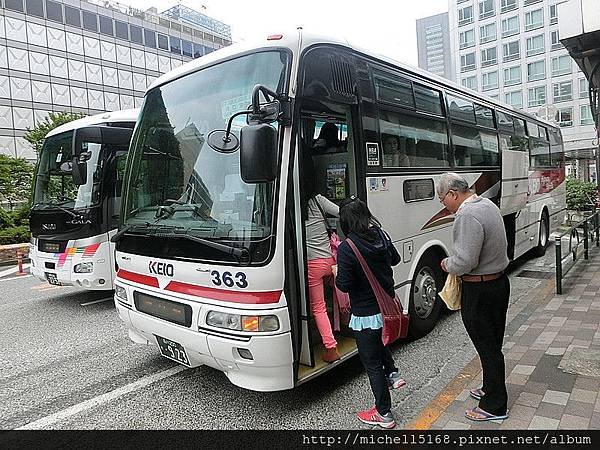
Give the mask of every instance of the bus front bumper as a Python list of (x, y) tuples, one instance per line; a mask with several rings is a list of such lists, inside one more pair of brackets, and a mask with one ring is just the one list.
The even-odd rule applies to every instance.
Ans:
[[(293, 361), (290, 331), (278, 335), (260, 336), (255, 335), (246, 340), (241, 340), (218, 336), (167, 322), (124, 306), (115, 298), (115, 303), (121, 319), (127, 324), (130, 339), (136, 343), (156, 346), (158, 348), (157, 336), (174, 341), (184, 347), (190, 367), (205, 365), (224, 372), (233, 384), (253, 391), (276, 391), (294, 388)], [(250, 352), (253, 359), (244, 359), (238, 349), (244, 349)]]

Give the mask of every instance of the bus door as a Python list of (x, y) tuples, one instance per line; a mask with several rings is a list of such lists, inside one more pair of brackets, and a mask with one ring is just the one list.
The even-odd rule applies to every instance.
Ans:
[[(324, 349), (321, 336), (311, 312), (308, 285), (308, 253), (306, 245), (306, 236), (303, 194), (309, 184), (313, 184), (314, 190), (338, 206), (351, 195), (364, 192), (358, 181), (365, 178), (357, 176), (357, 144), (360, 140), (357, 98), (355, 94), (353, 66), (342, 54), (331, 49), (319, 48), (309, 52), (305, 58), (303, 84), (299, 97), (299, 122), (297, 134), (298, 193), (296, 197), (299, 202), (298, 229), (303, 231), (299, 245), (304, 250), (299, 253), (301, 271), (304, 275), (303, 289), (301, 289), (301, 343), (298, 379), (303, 382), (330, 365), (322, 360)], [(339, 330), (333, 330), (341, 360), (356, 354), (356, 346), (351, 334), (341, 317)], [(329, 321), (334, 329), (333, 277), (324, 278), (324, 292)], [(342, 236), (338, 218), (333, 216), (327, 218), (332, 229)]]

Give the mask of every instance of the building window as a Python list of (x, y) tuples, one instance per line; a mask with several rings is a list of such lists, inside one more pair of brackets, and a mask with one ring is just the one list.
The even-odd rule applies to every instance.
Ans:
[(113, 26), (113, 21), (111, 18), (104, 16), (100, 15), (99, 18), (100, 29), (100, 33), (105, 35), (112, 36), (114, 35)]
[(182, 52), (184, 56), (192, 57), (193, 55), (192, 43), (188, 41), (184, 40), (182, 40)]
[(482, 74), (482, 90), (485, 91), (494, 89), (498, 88), (498, 74), (497, 70), (492, 72)]
[(479, 19), (482, 20), (491, 16), (495, 15), (495, 0), (484, 0), (479, 2)]
[(476, 53), (472, 52), (470, 53), (461, 55), (461, 71), (463, 72), (475, 69), (475, 54)]
[(459, 33), (459, 38), (459, 48), (462, 49), (476, 45), (475, 44), (475, 33), (473, 29)]
[(4, 2), (5, 8), (11, 10), (20, 12), (24, 12), (23, 1), (24, 0), (4, 0)]
[(197, 58), (203, 56), (203, 46), (199, 44), (195, 43), (193, 43), (194, 56), (192, 57)]
[(589, 98), (589, 81), (585, 78), (581, 78), (583, 79), (579, 79), (579, 97), (580, 99), (584, 99)]
[(64, 5), (65, 21), (67, 24), (76, 27), (81, 27), (81, 23), (80, 10), (66, 5)]
[(573, 125), (573, 111), (572, 107), (568, 107), (564, 108), (559, 108), (556, 113), (555, 120), (559, 125), (561, 127), (569, 127)]
[(82, 10), (83, 24), (83, 28), (89, 31), (98, 32), (97, 14), (84, 10)]
[(528, 38), (526, 42), (527, 46), (527, 56), (533, 56), (539, 54), (544, 53), (545, 49), (544, 40), (544, 34)]
[(525, 30), (527, 31), (542, 27), (543, 25), (543, 9), (537, 9), (539, 10), (530, 11), (525, 14)]
[(501, 13), (504, 13), (515, 9), (518, 7), (517, 2), (517, 0), (501, 0), (500, 5), (501, 3), (501, 10), (500, 8)]
[(544, 0), (524, 0), (524, 6), (526, 6), (543, 1)]
[(590, 105), (581, 105), (580, 110), (580, 124), (583, 125), (590, 125), (594, 124), (594, 120), (592, 114)]
[(460, 81), (463, 86), (473, 90), (477, 90), (477, 80), (476, 76), (471, 76), (464, 78)]
[(555, 103), (572, 100), (572, 81), (564, 81), (566, 82), (553, 83), (553, 99)]
[(571, 58), (569, 55), (564, 55), (558, 57), (552, 58), (552, 76), (559, 76), (572, 73)]
[(501, 23), (502, 37), (507, 37), (513, 35), (518, 34), (520, 30), (519, 23), (519, 16), (512, 16), (514, 17), (507, 18), (502, 20)]
[(63, 12), (61, 4), (50, 0), (46, 0), (46, 15), (48, 20), (57, 21), (55, 22), (63, 23)]
[(492, 48), (488, 48), (481, 51), (481, 65), (482, 67), (486, 67), (492, 65), (497, 64), (497, 48), (495, 47), (490, 47)]
[(147, 47), (156, 48), (156, 35), (154, 31), (152, 30), (144, 29), (144, 40), (145, 44)]
[(503, 44), (503, 61), (505, 62), (515, 60), (520, 58), (520, 49), (519, 40)]
[(128, 24), (124, 22), (116, 20), (115, 21), (115, 31), (116, 37), (126, 40), (129, 40), (128, 28)]
[(488, 24), (480, 27), (480, 43), (484, 43), (496, 40), (496, 23), (490, 23)]
[(554, 24), (558, 23), (558, 9), (556, 4), (549, 6), (549, 10), (550, 24)]
[(545, 68), (545, 60), (541, 60), (527, 64), (528, 81), (535, 81), (543, 79), (546, 77)]
[(555, 50), (563, 48), (563, 46), (559, 39), (559, 32), (558, 30), (554, 30), (550, 32), (551, 40), (551, 50)]
[(26, 0), (27, 12), (27, 14), (38, 17), (43, 18), (44, 18), (44, 12), (43, 1), (41, 0)]
[(143, 35), (142, 30), (140, 27), (129, 24), (130, 36), (130, 41), (137, 44), (143, 45)]
[(528, 90), (528, 106), (531, 107), (539, 106), (545, 104), (546, 100), (546, 86), (537, 86)]
[(181, 55), (181, 39), (170, 36), (170, 47), (171, 53), (177, 54)]
[(521, 109), (523, 106), (523, 99), (522, 92), (520, 91), (516, 91), (512, 92), (509, 92), (505, 94), (505, 102), (513, 107)]
[(472, 23), (473, 19), (473, 9), (472, 5), (467, 7), (463, 8), (458, 11), (458, 25), (460, 26)]
[(158, 34), (158, 48), (165, 50), (169, 50), (168, 36), (162, 34)]
[(515, 66), (505, 69), (504, 70), (504, 86), (510, 86), (522, 83), (521, 75), (522, 71), (520, 66)]

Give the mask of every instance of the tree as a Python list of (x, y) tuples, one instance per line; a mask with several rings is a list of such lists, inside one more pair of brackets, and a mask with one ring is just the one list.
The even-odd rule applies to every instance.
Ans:
[(0, 155), (0, 199), (9, 203), (10, 209), (13, 209), (15, 203), (29, 200), (33, 175), (33, 166), (23, 158), (16, 158), (4, 155)]
[(43, 143), (45, 137), (50, 131), (59, 126), (77, 119), (79, 119), (85, 116), (85, 114), (79, 113), (57, 112), (50, 112), (47, 117), (33, 128), (27, 128), (27, 132), (24, 137), (32, 146), (36, 152), (37, 156), (40, 153)]

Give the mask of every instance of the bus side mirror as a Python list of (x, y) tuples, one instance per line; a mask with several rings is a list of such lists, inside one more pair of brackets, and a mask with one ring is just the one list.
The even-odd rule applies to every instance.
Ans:
[(240, 161), (241, 177), (244, 182), (249, 183), (255, 183), (270, 182), (274, 181), (277, 175), (277, 162), (278, 157), (277, 148), (277, 130), (273, 127), (264, 123), (245, 126), (240, 130)]

